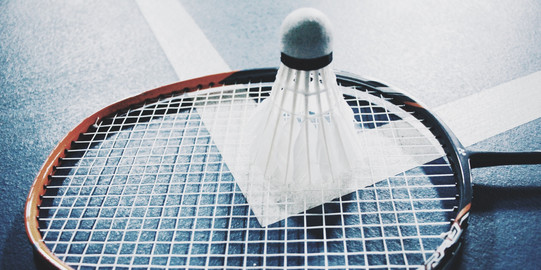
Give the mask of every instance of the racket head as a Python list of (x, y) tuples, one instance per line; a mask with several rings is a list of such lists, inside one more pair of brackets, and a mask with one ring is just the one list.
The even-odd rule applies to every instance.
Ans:
[[(437, 202), (451, 208), (437, 227), (440, 231), (439, 237), (421, 235), (418, 222), (402, 222), (400, 216), (404, 212), (413, 216), (425, 214), (421, 201), (410, 200), (411, 207), (402, 212), (395, 209), (404, 199), (393, 199), (400, 189), (416, 192), (416, 187), (393, 186), (389, 176), (384, 186), (375, 185), (343, 196), (329, 203), (264, 228), (257, 226), (256, 220), (250, 213), (250, 206), (242, 197), (242, 193), (231, 177), (223, 178), (227, 166), (219, 156), (219, 149), (205, 150), (215, 158), (212, 164), (221, 164), (221, 179), (208, 194), (200, 191), (206, 186), (203, 179), (193, 185), (194, 190), (188, 191), (188, 179), (184, 179), (183, 189), (179, 194), (177, 209), (166, 202), (161, 208), (176, 209), (175, 224), (167, 230), (175, 237), (182, 233), (191, 234), (186, 239), (175, 242), (177, 238), (164, 237), (171, 240), (158, 240), (160, 223), (153, 229), (146, 229), (141, 219), (140, 229), (134, 230), (137, 240), (129, 243), (135, 245), (132, 252), (137, 253), (137, 248), (144, 245), (154, 247), (142, 253), (161, 254), (146, 257), (148, 262), (140, 265), (162, 267), (168, 265), (212, 268), (211, 260), (202, 258), (215, 256), (214, 267), (260, 267), (264, 265), (279, 268), (318, 268), (349, 267), (370, 267), (372, 263), (399, 267), (401, 262), (405, 268), (424, 264), (429, 268), (439, 268), (449, 264), (460, 245), (460, 236), (466, 225), (471, 198), (470, 170), (466, 152), (452, 132), (433, 114), (409, 95), (379, 82), (343, 72), (337, 72), (337, 79), (342, 88), (363, 92), (361, 96), (345, 95), (361, 122), (370, 119), (362, 128), (375, 129), (389, 123), (389, 109), (393, 116), (398, 111), (412, 116), (430, 132), (445, 154), (432, 168), (445, 167), (446, 181), (445, 201)], [(243, 98), (258, 104), (267, 96), (276, 75), (276, 69), (259, 69), (218, 74), (181, 82), (158, 88), (108, 106), (83, 121), (58, 144), (44, 164), (30, 190), (25, 209), (25, 224), (28, 236), (36, 251), (56, 268), (98, 266), (105, 256), (104, 252), (109, 242), (121, 254), (124, 243), (106, 233), (102, 236), (91, 229), (97, 226), (95, 221), (88, 229), (80, 224), (102, 216), (99, 209), (120, 209), (120, 200), (115, 207), (85, 206), (78, 208), (76, 201), (70, 201), (76, 189), (81, 196), (81, 187), (93, 174), (88, 170), (81, 175), (82, 182), (76, 183), (77, 168), (65, 165), (77, 166), (90, 150), (102, 149), (107, 140), (117, 139), (124, 132), (135, 132), (134, 126), (140, 123), (148, 129), (154, 119), (162, 120), (186, 113), (183, 117), (192, 117), (198, 94), (218, 93), (232, 97), (230, 92), (243, 89)], [(181, 208), (194, 196), (215, 195), (212, 212), (203, 213), (209, 204), (187, 203), (188, 217), (184, 216)], [(156, 248), (167, 245), (170, 253), (184, 245), (189, 247), (176, 257), (186, 260), (176, 265), (170, 257), (175, 257)], [(422, 177), (440, 180), (439, 173), (421, 167)], [(412, 246), (430, 246), (430, 250), (409, 250), (404, 243), (412, 239), (418, 242)], [(221, 186), (228, 187), (226, 193), (232, 196), (220, 205), (218, 201)], [(391, 108), (362, 100), (367, 95), (394, 106)], [(106, 266), (139, 265), (132, 259), (125, 265), (117, 258)], [(83, 218), (90, 208), (98, 209), (94, 218)], [(365, 215), (363, 209), (364, 202), (377, 208)], [(101, 126), (114, 126), (115, 121), (122, 122), (124, 126), (99, 130)], [(154, 235), (153, 241), (136, 242), (149, 235)], [(80, 231), (83, 247), (75, 249)], [(415, 227), (418, 237), (410, 236), (407, 231)], [(366, 199), (374, 196), (391, 196), (381, 200)], [(201, 242), (193, 241), (196, 234), (206, 239)], [(366, 242), (373, 242), (377, 250), (370, 250)], [(94, 243), (100, 250), (101, 255), (93, 254)], [(160, 115), (145, 115), (149, 108)], [(74, 215), (77, 225), (67, 225)], [(377, 118), (382, 115), (388, 118), (379, 124)], [(140, 209), (133, 200), (130, 210)], [(90, 183), (92, 192), (99, 188), (95, 183)], [(218, 214), (220, 206), (228, 206), (222, 214)], [(395, 220), (386, 224), (387, 213)], [(81, 153), (73, 154), (81, 150), (80, 141), (86, 142)], [(87, 142), (89, 137), (98, 138), (98, 142)], [(244, 220), (234, 223), (237, 213)], [(402, 247), (395, 250), (390, 246), (398, 243)], [(212, 143), (208, 140), (203, 144), (210, 149)], [(199, 127), (205, 124), (199, 118), (196, 122)], [(147, 208), (154, 209), (152, 203), (148, 199)], [(198, 221), (211, 223), (199, 227)], [(453, 200), (448, 198), (450, 192), (455, 192)], [(59, 225), (55, 225), (54, 217), (59, 217)], [(222, 224), (223, 218), (229, 218), (228, 224)], [(350, 237), (349, 231), (355, 231), (356, 237)], [(198, 142), (194, 140), (190, 147), (195, 148)], [(85, 193), (85, 199), (90, 201), (91, 195)], [(69, 255), (71, 248), (76, 253), (73, 257)], [(370, 225), (370, 217), (378, 220)], [(129, 229), (121, 238), (128, 238)], [(68, 238), (69, 242), (63, 243), (62, 237)], [(88, 258), (79, 253), (90, 253)], [(94, 196), (108, 197), (106, 193)], [(173, 180), (166, 185), (171, 189)], [(204, 217), (198, 218), (199, 209)], [(62, 203), (69, 206), (61, 210)], [(183, 231), (183, 225), (191, 228)], [(170, 146), (174, 139), (165, 143)], [(114, 226), (112, 217), (109, 227)], [(213, 237), (220, 238), (213, 243)]]

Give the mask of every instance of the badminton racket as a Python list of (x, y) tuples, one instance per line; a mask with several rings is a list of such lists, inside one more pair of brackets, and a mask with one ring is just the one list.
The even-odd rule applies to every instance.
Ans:
[[(249, 117), (251, 110), (269, 95), (277, 69), (259, 69), (213, 75), (161, 87), (108, 106), (84, 120), (61, 141), (46, 160), (32, 186), (26, 203), (25, 224), (28, 236), (40, 261), (61, 269), (189, 268), (202, 269), (245, 268), (305, 269), (444, 268), (452, 261), (461, 244), (460, 238), (467, 226), (472, 194), (470, 169), (484, 166), (541, 163), (541, 152), (518, 153), (471, 152), (465, 149), (454, 135), (439, 119), (416, 100), (402, 92), (381, 83), (345, 73), (337, 73), (337, 79), (345, 99), (354, 112), (359, 139), (372, 148), (368, 156), (370, 185), (345, 192), (335, 199), (264, 227), (259, 224), (235, 179), (234, 172), (221, 154), (220, 146), (239, 147), (247, 142), (231, 139), (218, 143), (213, 133), (217, 126), (231, 138), (239, 138), (244, 131), (234, 123)], [(202, 112), (218, 107), (220, 113), (211, 118), (203, 116)], [(273, 191), (262, 188), (261, 196)]]

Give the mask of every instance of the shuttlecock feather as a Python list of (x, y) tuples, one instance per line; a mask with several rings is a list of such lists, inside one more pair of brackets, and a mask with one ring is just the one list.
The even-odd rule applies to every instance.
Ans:
[(358, 147), (353, 112), (344, 99), (331, 66), (333, 37), (331, 24), (324, 14), (312, 8), (304, 8), (292, 12), (284, 21), (281, 28), (281, 64), (269, 97), (259, 106), (252, 119), (255, 140), (252, 145), (252, 154), (251, 161), (252, 175), (263, 177), (274, 190), (281, 190), (289, 193), (312, 188), (319, 190), (327, 188), (336, 188), (345, 178), (349, 178), (360, 158), (361, 153)]

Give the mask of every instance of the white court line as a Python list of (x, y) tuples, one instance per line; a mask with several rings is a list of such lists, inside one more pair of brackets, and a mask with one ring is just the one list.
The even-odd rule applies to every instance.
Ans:
[(183, 7), (178, 0), (162, 0), (158, 1), (148, 0), (137, 0), (140, 10), (144, 16), (180, 80), (185, 80), (212, 74), (230, 71), (231, 70), (202, 31), (189, 14)]
[[(468, 146), (541, 117), (541, 71), (534, 73), (460, 99), (438, 107), (434, 110), (450, 128), (464, 145)], [(231, 70), (196, 23), (177, 0), (164, 0), (160, 1), (144, 0), (137, 0), (139, 7), (178, 76), (182, 80)]]
[[(450, 128), (464, 145), (468, 146), (541, 117), (541, 71), (534, 73), (460, 99), (438, 107), (434, 110)], [(182, 80), (231, 70), (196, 23), (177, 0), (164, 0), (160, 1), (144, 0), (137, 0), (138, 5), (178, 76)]]
[(481, 141), (541, 117), (541, 70), (529, 75), (507, 82), (497, 86), (457, 100), (435, 108), (435, 113), (442, 118), (442, 119), (459, 139), (464, 146), (469, 146)]

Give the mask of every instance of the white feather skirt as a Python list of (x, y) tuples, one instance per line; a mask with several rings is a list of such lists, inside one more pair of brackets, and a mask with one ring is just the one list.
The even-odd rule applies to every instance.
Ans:
[(362, 153), (357, 141), (354, 115), (351, 108), (344, 99), (336, 81), (336, 77), (330, 66), (314, 71), (302, 71), (291, 69), (282, 64), (279, 70), (269, 98), (262, 102), (250, 120), (250, 125), (253, 133), (251, 145), (250, 169), (253, 176), (264, 177), (270, 185), (276, 189), (289, 192), (310, 190), (311, 186), (320, 190), (326, 187), (336, 188), (347, 178), (352, 178), (351, 174), (362, 159)]

